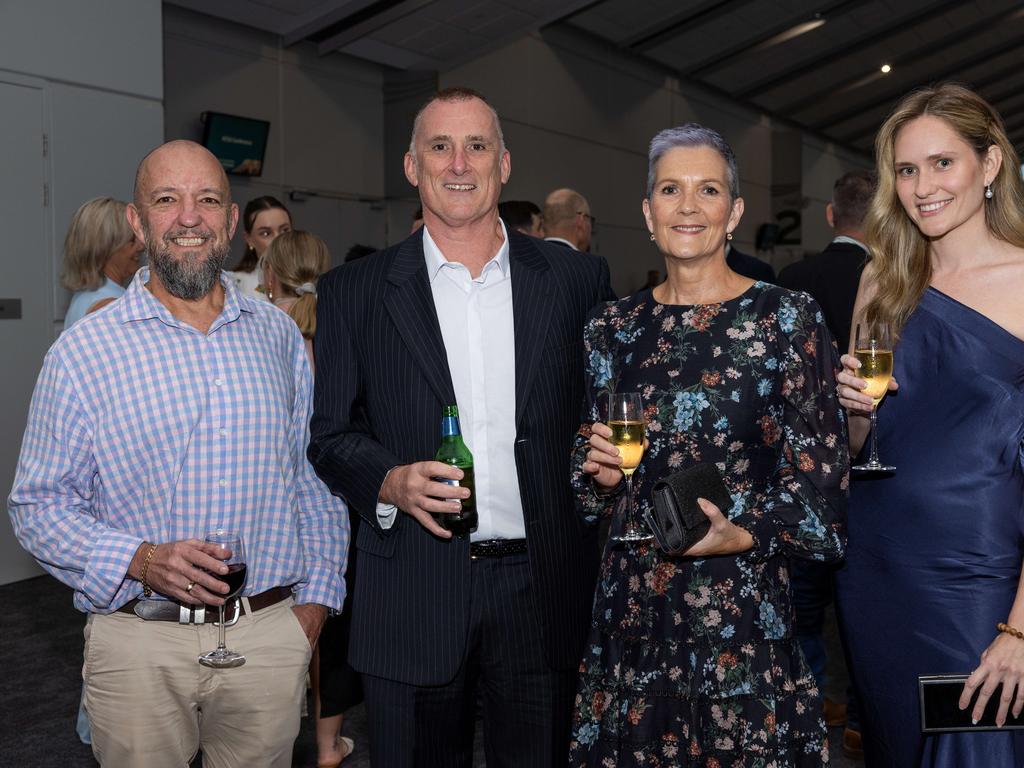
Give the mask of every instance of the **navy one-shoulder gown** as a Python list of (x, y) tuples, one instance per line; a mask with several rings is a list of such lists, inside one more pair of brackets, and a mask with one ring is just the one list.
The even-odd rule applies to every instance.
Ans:
[(988, 768), (1024, 766), (1024, 731), (964, 733), (922, 737), (916, 683), (918, 674), (969, 673), (978, 665), (981, 653), (997, 634), (996, 623), (1006, 620), (1017, 589), (1024, 552), (1024, 476), (1021, 463), (1021, 443), (1024, 432), (1024, 343), (984, 316), (930, 287), (905, 327), (896, 349), (894, 373), (901, 389), (882, 403), (878, 416), (880, 458), (898, 468), (893, 475), (861, 479), (851, 485), (847, 563), (837, 578), (838, 604), (853, 676), (860, 694), (861, 715), (868, 768)]

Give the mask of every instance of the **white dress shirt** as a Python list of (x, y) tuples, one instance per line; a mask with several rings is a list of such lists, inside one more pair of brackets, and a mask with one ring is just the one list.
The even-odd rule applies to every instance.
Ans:
[[(503, 243), (494, 257), (487, 262), (478, 278), (472, 278), (469, 269), (461, 263), (448, 261), (424, 227), (423, 246), (428, 276), (456, 397), (463, 440), (473, 455), (479, 526), (470, 540), (525, 539), (525, 526), (514, 452), (516, 429), (515, 356), (512, 292), (507, 230), (502, 222)], [(395, 507), (381, 504), (377, 511), (382, 527), (389, 528), (394, 521)]]

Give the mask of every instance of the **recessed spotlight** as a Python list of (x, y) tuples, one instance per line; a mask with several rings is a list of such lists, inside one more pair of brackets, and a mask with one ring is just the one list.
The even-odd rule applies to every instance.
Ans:
[(883, 74), (887, 74), (892, 71), (890, 70), (892, 69), (891, 65), (887, 64), (883, 64), (880, 69), (880, 70)]

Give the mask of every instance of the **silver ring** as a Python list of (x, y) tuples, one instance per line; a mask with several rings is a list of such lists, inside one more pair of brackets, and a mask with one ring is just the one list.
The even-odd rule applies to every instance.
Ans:
[(185, 589), (186, 593), (191, 593), (191, 592), (195, 585), (195, 582), (190, 580), (188, 584)]

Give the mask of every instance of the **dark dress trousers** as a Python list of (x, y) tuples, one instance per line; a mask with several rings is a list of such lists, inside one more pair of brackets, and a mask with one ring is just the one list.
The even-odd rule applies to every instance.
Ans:
[(841, 354), (846, 352), (850, 335), (853, 310), (862, 271), (868, 259), (866, 251), (853, 243), (833, 241), (820, 253), (789, 265), (781, 270), (778, 277), (778, 284), (785, 288), (807, 292), (818, 302), (824, 314), (826, 323), (832, 333)]
[(771, 265), (756, 257), (738, 251), (734, 246), (730, 246), (726, 255), (727, 264), (733, 271), (748, 278), (769, 283), (775, 283), (775, 272)]
[[(318, 291), (317, 372), (309, 458), (320, 476), (363, 520), (354, 544), (359, 551), (350, 652), (351, 665), (366, 675), (415, 686), (444, 686), (456, 678), (466, 653), (472, 591), (469, 541), (465, 538), (437, 539), (401, 511), (388, 531), (380, 527), (375, 508), (386, 473), (395, 466), (431, 459), (437, 449), (442, 406), (457, 402), (425, 266), (421, 229), (404, 241), (373, 256), (332, 270), (320, 280)], [(584, 410), (582, 326), (592, 306), (612, 298), (607, 263), (601, 258), (560, 248), (509, 230), (508, 235), (514, 321), (516, 418), (515, 455), (525, 523), (533, 617), (539, 623), (545, 657), (553, 670), (576, 671), (588, 626), (597, 565), (596, 531), (586, 528), (575, 513), (569, 481), (571, 447)]]

